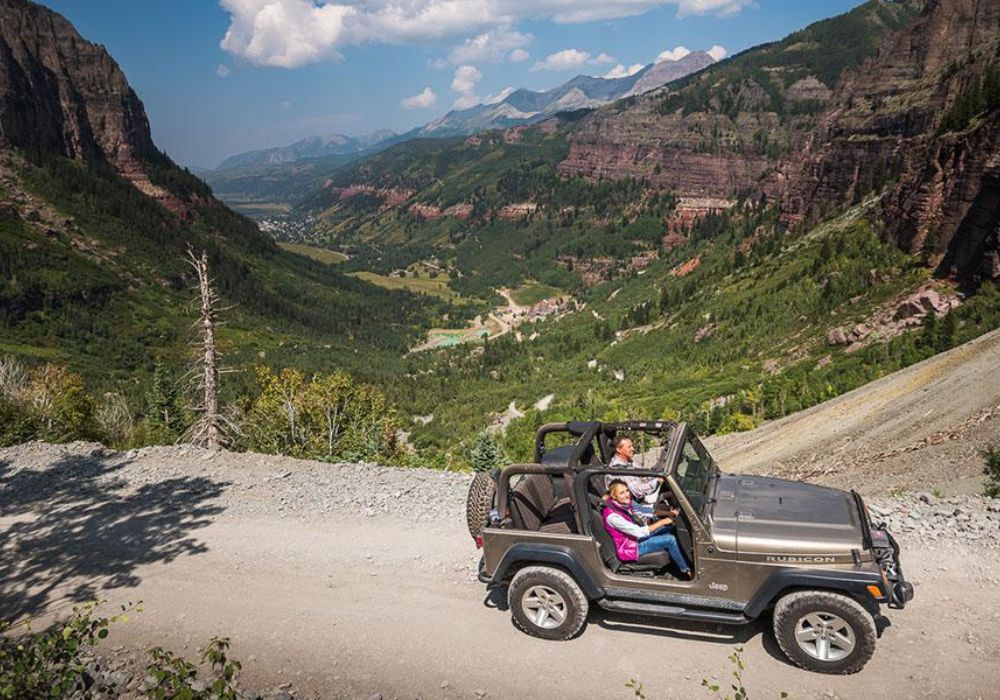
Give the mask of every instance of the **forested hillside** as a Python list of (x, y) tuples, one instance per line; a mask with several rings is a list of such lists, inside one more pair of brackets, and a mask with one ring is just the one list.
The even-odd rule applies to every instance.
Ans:
[[(990, 137), (997, 114), (990, 97), (998, 34), (988, 8), (959, 0), (918, 3), (867, 2), (847, 14), (817, 23), (778, 42), (755, 48), (671, 85), (668, 94), (626, 99), (599, 110), (567, 114), (535, 126), (446, 141), (411, 141), (339, 170), (302, 208), (316, 241), (350, 253), (349, 269), (402, 270), (430, 257), (448, 264), (452, 289), (488, 300), (494, 289), (541, 281), (575, 297), (575, 311), (526, 326), (474, 348), (466, 346), (410, 359), (413, 386), (398, 387), (402, 403), (424, 418), (414, 429), (415, 441), (445, 447), (454, 434), (468, 434), (466, 415), (502, 414), (512, 401), (529, 416), (508, 428), (507, 449), (522, 450), (529, 424), (558, 417), (682, 415), (710, 430), (736, 431), (824, 400), (996, 326), (1000, 317), (995, 280), (1000, 274), (984, 222), (998, 220), (991, 193), (994, 166), (977, 159), (972, 174), (959, 163)], [(925, 194), (919, 205), (942, 207), (952, 221), (933, 234), (899, 236), (904, 199), (916, 197), (916, 186)], [(943, 172), (948, 194), (936, 199), (916, 185), (927, 166)], [(963, 251), (963, 266), (948, 268), (949, 250)], [(544, 412), (530, 407), (551, 393), (556, 397)], [(960, 179), (976, 181), (963, 195), (956, 188)], [(922, 219), (940, 227), (943, 220), (925, 212)]]
[(220, 348), (228, 367), (241, 370), (227, 378), (224, 396), (231, 398), (255, 385), (252, 363), (357, 371), (379, 381), (394, 374), (403, 352), (443, 313), (461, 317), (463, 310), (439, 299), (388, 291), (344, 274), (327, 265), (284, 251), (251, 221), (228, 210), (200, 180), (176, 165), (153, 145), (143, 106), (105, 49), (85, 41), (61, 16), (25, 0), (0, 1), (0, 45), (3, 49), (0, 81), (0, 353), (38, 366), (47, 363), (81, 372), (94, 396), (111, 389), (137, 400), (151, 385), (154, 366), (163, 365), (179, 380), (190, 362), (196, 308), (187, 251), (206, 252), (226, 323), (220, 333)]

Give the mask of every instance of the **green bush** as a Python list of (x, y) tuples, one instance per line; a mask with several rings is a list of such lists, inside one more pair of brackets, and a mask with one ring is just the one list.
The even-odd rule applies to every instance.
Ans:
[(397, 452), (395, 412), (380, 389), (370, 385), (358, 383), (342, 372), (325, 375), (317, 374), (309, 379), (298, 369), (286, 368), (278, 372), (265, 367), (258, 367), (257, 374), (260, 392), (249, 404), (243, 425), (245, 448), (262, 452), (286, 454), (299, 457), (344, 460), (390, 459)]
[(84, 650), (97, 644), (108, 635), (108, 626), (117, 621), (127, 621), (129, 611), (139, 607), (123, 606), (121, 614), (108, 617), (97, 617), (93, 614), (99, 602), (90, 602), (74, 608), (72, 615), (66, 622), (56, 623), (42, 631), (33, 632), (27, 624), (19, 635), (8, 622), (0, 622), (0, 699), (40, 698), (94, 697), (95, 693), (104, 693), (114, 690), (94, 684), (94, 679), (89, 676), (81, 656)]
[(165, 649), (158, 647), (148, 650), (151, 662), (147, 667), (147, 672), (156, 684), (146, 690), (146, 697), (152, 700), (236, 700), (242, 696), (234, 685), (235, 679), (242, 666), (241, 662), (228, 658), (229, 638), (213, 637), (201, 652), (201, 662), (210, 664), (214, 677), (205, 683), (198, 680), (198, 670), (195, 665)]
[(993, 498), (1000, 498), (1000, 445), (991, 445), (981, 451), (981, 455), (985, 462), (983, 470), (986, 480), (984, 491), (984, 495)]

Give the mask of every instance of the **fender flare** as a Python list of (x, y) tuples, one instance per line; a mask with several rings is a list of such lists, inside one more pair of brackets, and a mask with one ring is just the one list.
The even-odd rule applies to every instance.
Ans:
[(496, 568), (490, 581), (490, 585), (502, 585), (507, 577), (508, 572), (515, 564), (550, 564), (566, 570), (583, 590), (588, 599), (592, 600), (604, 597), (605, 593), (604, 589), (598, 585), (582, 561), (570, 548), (558, 545), (521, 542), (509, 548)]
[[(786, 590), (793, 589), (825, 590), (845, 593), (865, 600), (876, 601), (865, 587), (875, 584), (884, 589), (882, 577), (878, 573), (867, 571), (854, 571), (783, 569), (770, 574), (747, 604), (744, 611), (748, 618), (756, 618)], [(884, 602), (884, 597), (876, 602)]]

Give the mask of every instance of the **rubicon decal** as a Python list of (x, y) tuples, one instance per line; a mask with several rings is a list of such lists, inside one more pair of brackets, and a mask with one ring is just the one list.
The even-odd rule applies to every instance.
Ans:
[(795, 556), (773, 555), (768, 555), (765, 560), (770, 562), (791, 563), (832, 563), (836, 561), (836, 558), (832, 556)]

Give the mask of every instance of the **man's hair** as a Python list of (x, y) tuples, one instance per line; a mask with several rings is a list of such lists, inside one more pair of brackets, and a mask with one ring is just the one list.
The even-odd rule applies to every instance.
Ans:
[(620, 446), (623, 441), (628, 440), (632, 443), (632, 438), (626, 434), (618, 434), (614, 439), (612, 444), (615, 451), (617, 452)]

